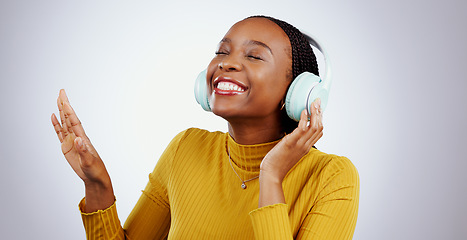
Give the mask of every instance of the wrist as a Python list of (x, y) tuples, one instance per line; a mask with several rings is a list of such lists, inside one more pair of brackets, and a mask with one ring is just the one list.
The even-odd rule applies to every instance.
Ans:
[(259, 180), (260, 188), (258, 207), (262, 207), (279, 203), (285, 203), (285, 199), (282, 187), (282, 181), (283, 179), (279, 176), (263, 170), (260, 170)]
[(96, 200), (101, 201), (104, 199), (108, 199), (113, 198), (114, 194), (113, 192), (113, 188), (111, 183), (110, 180), (109, 181), (103, 182), (85, 182), (85, 191), (86, 197), (87, 199), (92, 201)]
[(283, 178), (280, 174), (269, 171), (264, 170), (260, 170), (259, 179), (260, 184), (264, 183), (270, 185), (268, 184), (275, 185), (282, 185)]
[(111, 188), (112, 186), (110, 179), (104, 179), (99, 181), (93, 180), (87, 180), (83, 181), (86, 188), (86, 189), (99, 191), (100, 190), (105, 190)]
[(115, 199), (113, 189), (110, 180), (107, 182), (85, 182), (85, 212), (94, 212), (98, 210), (103, 210), (111, 206)]

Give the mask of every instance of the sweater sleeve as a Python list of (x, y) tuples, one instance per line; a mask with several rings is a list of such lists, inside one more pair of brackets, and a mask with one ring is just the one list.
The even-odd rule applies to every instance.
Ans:
[[(318, 196), (311, 209), (306, 216), (295, 239), (311, 239), (315, 240), (326, 239), (352, 239), (356, 224), (358, 207), (359, 189), (359, 179), (357, 170), (347, 158), (343, 157), (337, 157), (326, 166), (320, 181), (321, 186)], [(284, 204), (277, 204), (256, 209), (249, 213), (252, 222), (256, 240), (267, 239), (293, 239), (293, 235), (290, 224), (288, 213), (288, 205)]]
[(359, 178), (357, 170), (351, 162), (346, 157), (335, 157), (325, 168), (320, 185), (322, 186), (316, 200), (301, 226), (296, 239), (327, 239), (352, 239), (357, 220), (359, 196)]
[[(107, 209), (91, 213), (82, 213), (83, 222), (86, 231), (87, 239), (166, 239), (169, 231), (170, 221), (170, 207), (167, 192), (167, 184), (169, 180), (171, 171), (171, 164), (179, 145), (179, 143), (185, 132), (181, 132), (170, 143), (161, 156), (153, 171), (149, 176), (149, 180), (138, 201), (126, 221), (122, 229), (117, 213), (115, 203)], [(84, 205), (84, 200), (80, 204), (80, 210)]]
[(281, 240), (292, 239), (292, 233), (290, 224), (288, 216), (288, 205), (284, 204), (275, 204), (253, 210), (250, 214), (250, 218), (252, 222), (253, 227), (256, 240), (276, 240), (274, 239)]
[(85, 204), (85, 199), (83, 198), (79, 204), (79, 206), (86, 234), (88, 240), (109, 239), (124, 239), (124, 233), (119, 221), (117, 213), (115, 201), (109, 208), (103, 210), (99, 210), (95, 212), (91, 213), (84, 213), (83, 211)]

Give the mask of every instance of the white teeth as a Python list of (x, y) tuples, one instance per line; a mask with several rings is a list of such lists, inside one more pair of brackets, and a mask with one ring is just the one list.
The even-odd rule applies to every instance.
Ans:
[(244, 90), (240, 87), (237, 85), (230, 82), (220, 82), (219, 84), (218, 82), (217, 88), (221, 90), (228, 90), (241, 91), (243, 92)]

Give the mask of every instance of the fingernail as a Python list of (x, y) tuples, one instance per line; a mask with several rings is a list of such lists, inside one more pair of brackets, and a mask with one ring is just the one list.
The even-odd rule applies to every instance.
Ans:
[(83, 140), (80, 138), (78, 138), (78, 144), (81, 149), (83, 146)]

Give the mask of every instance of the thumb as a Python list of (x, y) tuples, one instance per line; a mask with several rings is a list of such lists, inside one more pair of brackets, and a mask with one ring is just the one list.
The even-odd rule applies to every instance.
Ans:
[(74, 141), (75, 147), (80, 155), (81, 163), (82, 164), (85, 166), (92, 162), (93, 156), (89, 150), (89, 145), (85, 140), (80, 137), (76, 137)]
[(87, 151), (85, 150), (87, 150), (83, 140), (81, 137), (76, 137), (74, 141), (75, 148), (77, 149), (80, 155), (85, 152)]

